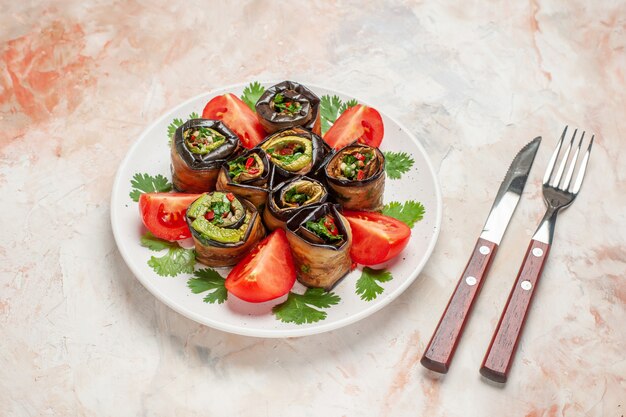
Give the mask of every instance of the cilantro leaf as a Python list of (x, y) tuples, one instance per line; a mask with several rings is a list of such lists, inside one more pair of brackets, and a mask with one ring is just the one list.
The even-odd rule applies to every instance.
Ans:
[(393, 277), (391, 273), (383, 269), (379, 270), (374, 269), (364, 266), (361, 277), (356, 281), (356, 292), (362, 300), (370, 301), (376, 298), (379, 294), (383, 293), (384, 289), (378, 283), (390, 281)]
[[(167, 128), (168, 136), (170, 139), (174, 136), (174, 134), (178, 127), (179, 127), (184, 123), (183, 119), (177, 118), (175, 118), (168, 126)], [(187, 120), (200, 118), (200, 117), (197, 112), (193, 112), (188, 116)]]
[(192, 249), (185, 249), (181, 247), (170, 247), (165, 255), (159, 257), (153, 256), (148, 260), (148, 264), (159, 276), (175, 276), (181, 273), (191, 273), (194, 271), (195, 259), (195, 251)]
[(327, 292), (321, 288), (308, 288), (304, 294), (298, 294), (290, 292), (286, 301), (280, 304), (275, 306), (272, 310), (278, 320), (287, 323), (294, 323), (299, 324), (312, 323), (323, 320), (327, 317), (327, 313), (319, 309), (327, 308), (340, 302), (340, 297), (332, 292)]
[(185, 249), (179, 246), (176, 242), (172, 242), (157, 238), (152, 233), (148, 231), (141, 238), (141, 245), (155, 251), (168, 250), (166, 254), (160, 257), (153, 256), (148, 260), (148, 264), (159, 276), (175, 276), (181, 273), (189, 273), (193, 272), (195, 263), (195, 251), (192, 249)]
[(160, 174), (153, 176), (143, 173), (145, 174), (136, 173), (131, 180), (131, 186), (133, 189), (129, 195), (132, 200), (136, 202), (138, 201), (141, 194), (149, 192), (166, 192), (172, 190), (172, 185), (167, 178)]
[(241, 98), (254, 112), (256, 112), (255, 105), (256, 103), (264, 92), (265, 88), (259, 82), (255, 81), (255, 82), (249, 84), (243, 91)]
[(404, 152), (396, 152), (388, 151), (384, 152), (385, 160), (385, 170), (387, 174), (390, 179), (400, 179), (403, 174), (409, 171), (415, 162), (411, 155)]
[(334, 95), (335, 96), (323, 95), (320, 100), (320, 106), (321, 128), (322, 135), (325, 134), (335, 121), (340, 113), (340, 109), (342, 105), (342, 101), (338, 96)]
[(383, 207), (382, 212), (383, 214), (397, 219), (403, 222), (411, 228), (415, 225), (414, 224), (422, 219), (425, 213), (425, 208), (420, 202), (409, 200), (403, 204), (399, 202), (394, 201), (387, 204)]
[(358, 103), (359, 102), (355, 99), (350, 99), (350, 100), (344, 103), (340, 106), (339, 112), (340, 114), (347, 110), (348, 109), (357, 105)]
[(187, 285), (191, 290), (195, 294), (211, 291), (204, 297), (203, 301), (211, 304), (216, 303), (221, 304), (227, 300), (227, 291), (225, 287), (225, 280), (218, 272), (211, 268), (206, 268), (194, 272), (194, 277), (188, 280)]
[(151, 250), (155, 251), (159, 251), (170, 248), (179, 246), (174, 242), (168, 241), (155, 237), (152, 233), (148, 231), (141, 238), (141, 246), (147, 247)]

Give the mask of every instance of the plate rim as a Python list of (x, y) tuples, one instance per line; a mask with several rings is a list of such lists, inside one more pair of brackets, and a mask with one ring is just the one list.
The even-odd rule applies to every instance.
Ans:
[[(429, 155), (421, 143), (406, 126), (379, 107), (374, 107), (396, 124), (416, 145), (425, 158), (427, 167), (434, 181), (435, 194), (437, 205), (435, 216), (434, 234), (426, 250), (425, 255), (409, 277), (391, 293), (387, 295), (377, 303), (370, 305), (356, 313), (332, 322), (319, 322), (314, 325), (300, 328), (280, 329), (249, 329), (208, 319), (204, 316), (184, 308), (178, 303), (164, 296), (135, 266), (128, 258), (122, 247), (116, 211), (120, 203), (116, 199), (116, 192), (121, 185), (123, 168), (129, 163), (129, 159), (146, 135), (165, 119), (182, 107), (202, 97), (215, 95), (221, 91), (226, 91), (230, 89), (239, 89), (250, 84), (243, 82), (215, 88), (196, 95), (167, 110), (141, 131), (139, 135), (128, 149), (124, 158), (120, 163), (117, 169), (111, 192), (110, 213), (111, 226), (117, 249), (129, 269), (149, 293), (173, 310), (187, 318), (205, 326), (229, 333), (260, 338), (276, 338), (299, 337), (319, 334), (351, 325), (377, 312), (389, 304), (403, 293), (416, 280), (431, 257), (440, 234), (443, 209), (442, 195), (438, 177)], [(356, 96), (346, 93), (341, 90), (330, 88), (313, 83), (303, 83), (314, 90), (321, 89), (346, 97), (356, 98)], [(274, 84), (281, 81), (254, 80), (262, 84)], [(359, 99), (360, 103), (373, 107), (369, 103)]]

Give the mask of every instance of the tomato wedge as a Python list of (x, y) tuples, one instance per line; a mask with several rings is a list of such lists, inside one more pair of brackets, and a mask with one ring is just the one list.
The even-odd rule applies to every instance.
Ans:
[(372, 212), (352, 211), (344, 210), (342, 214), (346, 217), (350, 224), (353, 236), (353, 241), (350, 254), (353, 261), (365, 265), (373, 265), (381, 263), (391, 259), (398, 255), (407, 245), (409, 241), (411, 232), (410, 228), (402, 222), (394, 218), (378, 213)]
[(292, 255), (284, 230), (279, 228), (263, 240), (234, 267), (226, 278), (225, 285), (228, 291), (243, 300), (256, 303), (268, 301), (282, 296), (288, 293), (296, 280), (296, 272)]
[(384, 133), (384, 127), (381, 115), (376, 109), (359, 104), (350, 108), (343, 112), (322, 138), (334, 149), (340, 149), (356, 140), (361, 143), (374, 147), (378, 147), (382, 141)]
[(188, 238), (192, 235), (190, 232), (185, 219), (185, 213), (188, 206), (200, 196), (200, 194), (170, 193), (143, 193), (139, 199), (139, 208), (142, 218), (143, 223), (148, 230), (155, 236), (159, 238), (171, 241)]
[(255, 113), (243, 101), (233, 94), (229, 93), (215, 97), (206, 104), (201, 117), (207, 119), (221, 120), (235, 133), (237, 134), (243, 146), (249, 149), (254, 147), (265, 138), (266, 133), (262, 126), (259, 122)]

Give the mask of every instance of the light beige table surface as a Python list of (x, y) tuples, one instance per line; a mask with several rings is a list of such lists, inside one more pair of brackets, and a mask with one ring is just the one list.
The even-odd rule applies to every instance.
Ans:
[[(188, 2), (154, 1), (104, 2), (3, 1), (0, 19), (0, 197), (2, 203), (0, 257), (0, 416), (484, 416), (623, 416), (626, 412), (626, 4), (620, 1), (438, 2), (433, 1), (347, 2), (302, 1)], [(437, 170), (444, 198), (442, 231), (433, 256), (416, 282), (387, 308), (354, 325), (322, 335), (286, 340), (264, 340), (230, 335), (189, 321), (156, 300), (132, 275), (115, 247), (109, 221), (109, 199), (115, 171), (131, 144), (151, 121), (186, 98), (223, 85), (267, 79), (290, 79), (338, 88), (374, 104), (406, 125), (425, 146)], [(535, 226), (544, 211), (539, 181), (552, 148), (565, 123), (597, 134), (588, 175), (578, 200), (560, 218), (553, 247), (508, 383), (503, 387), (486, 383), (477, 370)], [(545, 137), (522, 199), (470, 321), (450, 372), (444, 377), (427, 372), (418, 362), (477, 237), (498, 185), (515, 151), (537, 134)]]

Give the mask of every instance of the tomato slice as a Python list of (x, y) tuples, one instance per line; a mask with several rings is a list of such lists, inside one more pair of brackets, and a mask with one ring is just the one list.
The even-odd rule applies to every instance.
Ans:
[(200, 194), (170, 193), (143, 193), (139, 199), (139, 208), (142, 218), (143, 223), (148, 230), (155, 236), (159, 238), (171, 241), (188, 238), (192, 235), (190, 232), (185, 219), (185, 213), (188, 206), (200, 196)]
[(352, 260), (360, 264), (367, 265), (373, 265), (381, 263), (391, 259), (398, 255), (407, 245), (409, 241), (411, 232), (410, 228), (402, 222), (394, 218), (379, 213), (371, 212), (352, 211), (344, 210), (342, 214), (346, 217), (350, 224), (353, 236), (352, 248), (350, 253)]
[(381, 115), (376, 109), (359, 104), (350, 108), (343, 112), (322, 138), (334, 149), (340, 149), (356, 140), (361, 143), (374, 147), (378, 147), (382, 141), (384, 133), (384, 127)]
[(222, 120), (227, 127), (237, 134), (243, 146), (249, 149), (254, 147), (265, 138), (266, 133), (262, 126), (259, 122), (255, 113), (243, 101), (233, 94), (228, 93), (223, 95), (215, 97), (206, 104), (202, 114), (202, 118), (218, 120)]
[(263, 240), (234, 267), (226, 278), (225, 285), (228, 291), (243, 300), (256, 303), (268, 301), (282, 296), (288, 293), (296, 280), (296, 272), (292, 255), (284, 230), (279, 228)]

